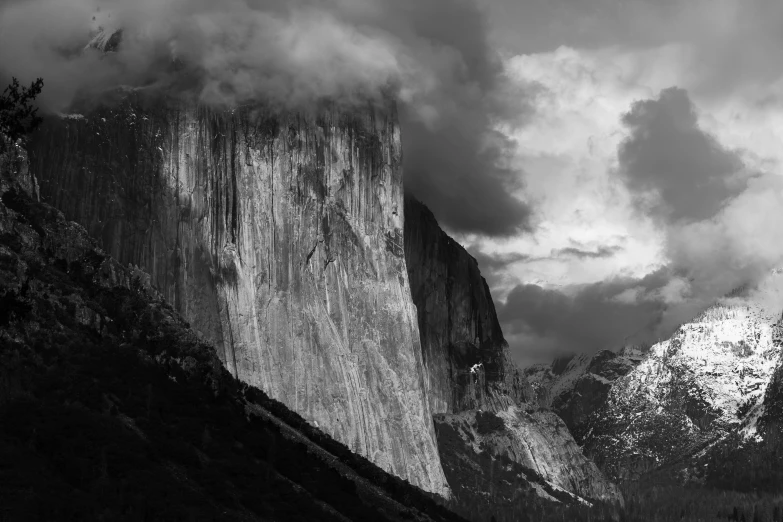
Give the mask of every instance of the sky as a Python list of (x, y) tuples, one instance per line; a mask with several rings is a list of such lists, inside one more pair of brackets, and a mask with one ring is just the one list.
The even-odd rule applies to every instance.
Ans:
[(522, 124), (497, 123), (513, 144), (512, 169), (524, 185), (514, 193), (531, 208), (527, 232), (502, 237), (451, 230), (476, 258), (491, 287), (503, 330), (516, 360), (523, 364), (549, 361), (559, 353), (596, 351), (667, 338), (676, 327), (737, 286), (755, 281), (782, 262), (783, 246), (779, 225), (783, 212), (781, 80), (783, 65), (778, 59), (782, 42), (783, 5), (774, 1), (586, 0), (482, 0), (481, 7), (488, 20), (490, 45), (501, 55), (507, 79), (527, 92), (529, 109)]
[[(44, 75), (45, 85), (40, 101), (45, 112), (68, 112), (75, 102), (118, 84), (143, 89), (165, 89), (221, 108), (262, 98), (278, 109), (302, 109), (323, 98), (356, 105), (389, 93), (398, 99), (406, 187), (430, 207), (444, 228), (471, 251), (488, 281), (512, 356), (522, 365), (548, 361), (564, 353), (616, 349), (627, 343), (654, 343), (733, 288), (754, 282), (782, 262), (783, 248), (783, 184), (780, 140), (783, 129), (783, 62), (776, 59), (783, 41), (783, 3), (771, 0), (346, 0), (15, 0), (0, 0), (0, 84), (17, 75), (25, 83)], [(99, 28), (123, 30), (122, 46), (109, 56), (83, 44)]]

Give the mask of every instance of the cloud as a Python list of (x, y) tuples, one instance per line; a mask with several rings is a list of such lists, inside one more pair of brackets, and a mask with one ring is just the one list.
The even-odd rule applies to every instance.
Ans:
[[(46, 110), (65, 111), (79, 93), (84, 100), (118, 85), (158, 89), (193, 97), (204, 103), (225, 106), (263, 101), (282, 108), (304, 108), (324, 98), (346, 104), (364, 103), (388, 92), (399, 100), (405, 151), (403, 155), (407, 186), (452, 230), (504, 236), (529, 227), (530, 208), (511, 194), (519, 185), (519, 174), (508, 168), (505, 159), (510, 153), (507, 140), (492, 130), (499, 119), (519, 120), (527, 108), (518, 91), (510, 91), (497, 55), (489, 48), (483, 13), (469, 0), (226, 0), (219, 2), (204, 0), (8, 0), (0, 6), (0, 82), (14, 75), (26, 82), (41, 75), (46, 84), (40, 101)], [(116, 52), (108, 54), (83, 47), (100, 25), (106, 33), (122, 28), (122, 40)]]
[(783, 261), (783, 230), (773, 224), (783, 220), (783, 177), (775, 173), (768, 173), (749, 181), (747, 189), (725, 205), (718, 214), (710, 219), (669, 228), (667, 236), (666, 250), (672, 266), (685, 275), (688, 280), (692, 298), (704, 301), (711, 301), (741, 284), (754, 283), (771, 270), (780, 266)]
[(477, 261), (480, 268), (488, 272), (493, 272), (507, 268), (510, 265), (530, 259), (529, 255), (522, 253), (515, 252), (499, 253), (489, 253), (478, 250), (469, 249), (469, 251)]
[(622, 0), (588, 0), (577, 2), (570, 0), (485, 0), (494, 29), (493, 40), (513, 53), (527, 53), (549, 51), (563, 45), (588, 50), (612, 47), (635, 50), (656, 47), (676, 42), (684, 47), (683, 57), (690, 62), (687, 74), (693, 83), (688, 86), (704, 93), (730, 93), (749, 84), (768, 84), (780, 78), (783, 68), (779, 62), (768, 58), (776, 54), (783, 43), (780, 27), (783, 22), (783, 6), (778, 0)]
[[(756, 284), (763, 276), (783, 262), (783, 232), (770, 224), (783, 220), (783, 178), (779, 172), (780, 164), (773, 162), (765, 164), (767, 170), (750, 173), (745, 169), (742, 150), (730, 151), (714, 137), (701, 130), (695, 108), (685, 89), (669, 88), (662, 91), (656, 99), (635, 102), (630, 111), (623, 116), (623, 123), (630, 128), (631, 134), (618, 148), (619, 174), (634, 195), (639, 208), (658, 222), (663, 232), (665, 261), (671, 275), (666, 284), (657, 290), (657, 298), (668, 304), (661, 322), (661, 329), (673, 328), (741, 284)], [(642, 199), (650, 193), (654, 193), (652, 199)]]
[(602, 259), (611, 257), (623, 250), (623, 247), (616, 245), (614, 246), (602, 246), (594, 251), (586, 250), (574, 247), (567, 247), (559, 249), (553, 251), (551, 255), (556, 258), (561, 257), (567, 257), (581, 259)]
[(489, 253), (474, 247), (468, 246), (467, 250), (476, 260), (482, 275), (485, 279), (490, 287), (494, 289), (498, 285), (505, 281), (505, 276), (508, 269), (515, 264), (523, 262), (531, 258), (529, 255), (517, 252), (497, 253)]
[[(527, 359), (540, 351), (540, 347), (547, 346), (550, 350), (549, 357), (572, 352), (589, 353), (602, 349), (615, 349), (627, 342), (649, 341), (655, 339), (667, 305), (651, 295), (667, 281), (668, 273), (662, 270), (640, 279), (630, 278), (616, 278), (596, 283), (559, 289), (530, 284), (520, 284), (513, 289), (504, 303), (498, 307), (498, 315), (513, 353), (520, 359)], [(634, 299), (627, 299), (629, 290), (637, 294)]]
[[(515, 286), (498, 308), (502, 326), (514, 354), (521, 363), (547, 359), (564, 352), (615, 348), (626, 342), (652, 342), (668, 338), (679, 325), (690, 320), (721, 297), (743, 284), (753, 285), (783, 262), (783, 228), (771, 225), (783, 221), (783, 155), (770, 156), (772, 138), (760, 149), (746, 150), (756, 144), (753, 139), (760, 122), (735, 98), (729, 111), (715, 112), (709, 101), (696, 105), (686, 90), (674, 87), (654, 90), (632, 83), (645, 75), (628, 75), (634, 60), (610, 60), (596, 71), (589, 54), (573, 64), (580, 76), (577, 102), (554, 90), (551, 119), (559, 125), (582, 120), (582, 115), (599, 101), (612, 108), (616, 125), (626, 132), (593, 131), (586, 153), (574, 145), (574, 172), (585, 172), (583, 157), (592, 158), (600, 152), (602, 166), (617, 197), (604, 198), (598, 189), (602, 173), (597, 167), (582, 184), (557, 182), (556, 195), (575, 206), (580, 198), (590, 198), (626, 228), (627, 241), (609, 257), (589, 256), (602, 253), (600, 245), (619, 244), (606, 234), (601, 237), (581, 231), (595, 229), (602, 220), (603, 213), (584, 214), (579, 221), (555, 227), (567, 207), (554, 208), (531, 239), (542, 245), (518, 250), (532, 255), (525, 264), (516, 268), (517, 279), (529, 284)], [(627, 82), (633, 95), (620, 110), (597, 96)], [(570, 65), (544, 84), (557, 86), (576, 73)], [(648, 232), (646, 242), (655, 245), (644, 257), (634, 229)], [(547, 146), (561, 154), (562, 141)], [(591, 278), (578, 279), (584, 271), (593, 267)], [(733, 119), (736, 112), (747, 115), (747, 122)], [(622, 219), (622, 208), (634, 209)], [(563, 237), (580, 239), (564, 244)], [(552, 262), (540, 262), (548, 253)], [(537, 158), (546, 156), (534, 149)]]
[(637, 206), (649, 215), (669, 221), (698, 221), (714, 216), (725, 201), (743, 191), (743, 179), (738, 175), (744, 165), (737, 154), (722, 147), (715, 138), (700, 129), (695, 108), (685, 90), (673, 87), (661, 91), (657, 99), (637, 101), (622, 118), (622, 122), (630, 131), (630, 136), (622, 142), (618, 150), (619, 172), (629, 189), (635, 196)]
[(429, 206), (442, 225), (456, 232), (506, 237), (531, 230), (532, 209), (514, 195), (514, 189), (520, 189), (521, 172), (502, 166), (502, 160), (512, 154), (510, 145), (501, 139), (494, 143), (484, 143), (476, 137), (485, 136), (491, 121), (483, 110), (471, 108), (470, 104), (465, 104), (447, 115), (437, 127), (430, 127), (402, 113), (403, 142), (406, 187)]
[[(416, 94), (426, 92), (436, 79), (425, 71), (419, 76), (419, 65), (401, 44), (398, 37), (377, 26), (365, 28), (351, 24), (351, 16), (360, 14), (344, 2), (326, 2), (321, 6), (304, 1), (285, 4), (281, 2), (230, 0), (217, 3), (200, 0), (31, 0), (4, 5), (0, 18), (0, 62), (4, 75), (45, 76), (50, 96), (57, 95), (57, 100), (45, 99), (56, 110), (64, 110), (77, 92), (98, 91), (117, 85), (171, 87), (196, 95), (200, 100), (219, 105), (240, 103), (260, 99), (279, 105), (299, 105), (322, 98), (364, 98), (396, 85)], [(108, 55), (83, 47), (100, 26), (109, 33), (122, 29), (122, 41), (116, 52)]]

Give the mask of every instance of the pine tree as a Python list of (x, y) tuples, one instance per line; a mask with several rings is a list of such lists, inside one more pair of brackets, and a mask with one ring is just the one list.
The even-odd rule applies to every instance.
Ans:
[(18, 80), (14, 77), (11, 84), (6, 87), (0, 96), (0, 132), (6, 135), (13, 143), (36, 128), (43, 120), (37, 116), (38, 109), (32, 106), (33, 101), (43, 88), (43, 81), (40, 77), (27, 88), (21, 87)]

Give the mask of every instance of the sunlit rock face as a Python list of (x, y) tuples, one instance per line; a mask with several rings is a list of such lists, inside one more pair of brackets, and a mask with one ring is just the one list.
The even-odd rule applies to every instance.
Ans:
[(783, 279), (779, 272), (773, 272), (755, 288), (743, 294), (726, 298), (690, 322), (682, 325), (670, 339), (654, 345), (638, 366), (612, 384), (604, 404), (592, 414), (582, 441), (586, 452), (611, 476), (620, 479), (634, 479), (652, 470), (677, 462), (693, 462), (721, 440), (736, 435), (740, 441), (758, 438), (757, 423), (764, 415), (768, 387), (776, 385), (775, 370), (780, 360), (783, 331), (779, 320), (783, 309)]
[(258, 386), (360, 454), (428, 491), (449, 494), (440, 463), (426, 390), (416, 311), (412, 301), (403, 251), (403, 199), (399, 127), (393, 103), (350, 110), (325, 107), (312, 114), (274, 113), (260, 107), (222, 111), (129, 94), (116, 103), (77, 117), (48, 121), (31, 143), (31, 170), (38, 176), (42, 196), (101, 240), (106, 251), (123, 263), (138, 264), (200, 334), (216, 345), (227, 368), (245, 382)]
[(502, 334), (488, 286), (481, 275), (476, 261), (468, 252), (441, 229), (430, 210), (410, 195), (405, 196), (405, 254), (413, 299), (417, 309), (425, 365), (427, 369), (429, 399), (433, 413), (449, 413), (478, 408), (501, 410), (524, 398), (524, 389), (519, 372), (508, 356), (508, 346)]

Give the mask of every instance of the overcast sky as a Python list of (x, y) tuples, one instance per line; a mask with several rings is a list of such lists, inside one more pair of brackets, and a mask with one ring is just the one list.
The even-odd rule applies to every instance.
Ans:
[(529, 230), (504, 238), (452, 230), (477, 258), (491, 286), (503, 329), (516, 360), (524, 364), (551, 360), (559, 352), (620, 348), (624, 342), (657, 340), (718, 297), (780, 264), (783, 253), (783, 181), (781, 177), (783, 105), (780, 95), (783, 70), (783, 3), (767, 0), (479, 0), (486, 15), (490, 45), (502, 56), (505, 75), (525, 95), (529, 108), (520, 124), (497, 123), (513, 143), (513, 171), (525, 185), (514, 192), (530, 207)]
[[(406, 186), (432, 209), (441, 224), (475, 255), (490, 285), (505, 334), (515, 358), (522, 364), (545, 361), (567, 351), (588, 352), (662, 338), (722, 295), (780, 265), (783, 255), (782, 86), (783, 1), (767, 0), (221, 0), (0, 0), (0, 85), (15, 75), (25, 83), (41, 75), (46, 79), (41, 105), (47, 112), (67, 112), (78, 92), (83, 98), (119, 84), (175, 91), (220, 108), (261, 99), (284, 108), (299, 108), (323, 97), (359, 104), (381, 92), (393, 92), (399, 101)], [(122, 46), (109, 56), (83, 44), (100, 26), (109, 31), (123, 28)], [(171, 57), (176, 57), (187, 73), (171, 72)]]

